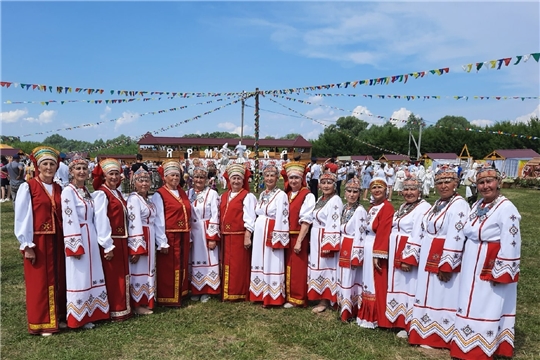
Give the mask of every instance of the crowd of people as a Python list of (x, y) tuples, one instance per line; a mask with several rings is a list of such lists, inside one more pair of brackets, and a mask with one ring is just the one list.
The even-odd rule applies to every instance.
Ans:
[[(395, 210), (390, 201), (388, 170), (382, 165), (374, 170), (368, 162), (362, 172), (342, 171), (333, 158), (321, 165), (315, 160), (308, 166), (298, 161), (266, 165), (262, 170), (264, 187), (257, 198), (250, 190), (248, 163), (232, 163), (225, 170), (227, 189), (221, 196), (209, 186), (209, 170), (199, 161), (192, 170), (192, 185), (186, 192), (183, 167), (177, 160), (166, 160), (157, 170), (164, 184), (150, 195), (150, 172), (141, 164), (130, 175), (133, 191), (125, 198), (118, 189), (123, 174), (121, 163), (111, 158), (101, 160), (93, 169), (93, 194), (85, 186), (90, 172), (88, 160), (75, 156), (68, 165), (69, 182), (63, 187), (53, 181), (60, 162), (58, 150), (43, 145), (32, 152), (36, 176), (20, 185), (15, 203), (15, 233), (24, 256), (28, 332), (48, 337), (64, 327), (92, 329), (97, 320), (123, 321), (134, 315), (151, 315), (156, 306), (181, 307), (185, 298), (205, 303), (214, 296), (222, 301), (249, 301), (266, 307), (303, 308), (312, 305), (313, 314), (337, 308), (342, 322), (355, 322), (359, 327), (396, 329), (396, 335), (422, 347), (450, 349), (451, 357), (461, 359), (491, 358), (496, 355), (512, 356), (520, 255), (520, 215), (514, 205), (500, 193), (501, 176), (493, 167), (476, 168), (474, 181), (481, 198), (471, 205), (457, 193), (458, 173), (451, 167), (441, 166), (432, 178), (439, 197), (432, 206), (423, 198), (424, 184), (421, 177), (398, 168), (393, 175), (404, 202)], [(338, 193), (338, 181), (343, 183), (345, 203)], [(368, 208), (360, 203), (370, 195)], [(276, 186), (282, 176), (285, 188)]]

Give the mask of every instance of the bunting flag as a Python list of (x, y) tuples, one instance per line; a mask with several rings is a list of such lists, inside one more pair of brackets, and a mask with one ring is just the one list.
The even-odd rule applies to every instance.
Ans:
[[(434, 127), (447, 129), (452, 130), (468, 131), (473, 132), (483, 133), (497, 135), (503, 135), (507, 136), (523, 138), (531, 140), (537, 140), (540, 138), (536, 136), (509, 133), (498, 131), (486, 130), (471, 128), (462, 128), (446, 127), (437, 125), (433, 125)], [(372, 117), (374, 118), (387, 120), (393, 123), (407, 123), (410, 121), (406, 119), (400, 119), (378, 115), (369, 114), (364, 112), (360, 112), (360, 114)], [(312, 105), (323, 106), (352, 113), (354, 111), (318, 104), (314, 104), (310, 102), (306, 101), (283, 96), (278, 96), (284, 99), (291, 101), (295, 101), (304, 104)], [(293, 109), (287, 107), (281, 104), (270, 98), (268, 99), (278, 104), (285, 107), (289, 110), (296, 113), (301, 114)], [(419, 125), (421, 123), (415, 121), (410, 124)], [(423, 122), (421, 124), (424, 128), (427, 124)], [(305, 117), (302, 113), (301, 117)], [(278, 97), (276, 94), (274, 97)]]
[[(53, 104), (60, 104), (62, 105), (66, 103), (78, 103), (101, 104), (114, 104), (127, 103), (137, 101), (154, 101), (161, 100), (164, 98), (158, 97), (160, 98), (140, 98), (118, 99), (107, 99), (85, 100), (58, 100), (36, 101), (14, 101), (8, 100), (3, 103), (6, 104), (40, 104), (46, 106)], [(214, 102), (232, 98), (232, 96), (229, 96), (225, 98), (220, 98), (216, 100), (210, 100), (206, 102), (197, 103), (196, 105), (208, 104)], [(167, 97), (165, 99), (176, 99), (173, 97)], [(186, 98), (191, 98), (191, 96), (187, 96)]]
[[(22, 135), (19, 137), (26, 137), (38, 135), (41, 135), (63, 131), (68, 131), (82, 128), (98, 126), (106, 123), (115, 122), (123, 118), (117, 118), (104, 121), (101, 121), (94, 123), (83, 124), (71, 127), (59, 128), (59, 129), (33, 133)], [(188, 119), (178, 123), (170, 125), (165, 128), (161, 128), (153, 133), (158, 133), (169, 129), (199, 118), (205, 115), (209, 114), (213, 112), (241, 101), (241, 98), (240, 98), (221, 106), (190, 119)], [(135, 115), (132, 117), (140, 117), (150, 115), (160, 114), (168, 112), (176, 111), (184, 109), (188, 107), (188, 105), (173, 108), (153, 111)], [(206, 103), (198, 103), (197, 105), (201, 105)]]
[(469, 99), (478, 100), (527, 100), (535, 100), (540, 99), (540, 96), (480, 96), (476, 95), (472, 96), (464, 95), (444, 96), (440, 95), (393, 95), (371, 94), (342, 94), (320, 93), (304, 93), (308, 96), (331, 97), (362, 97), (370, 99), (401, 99), (409, 101), (414, 100), (439, 100), (444, 99), (463, 100), (468, 101)]
[(87, 95), (110, 93), (111, 96), (115, 94), (120, 95), (130, 96), (163, 95), (174, 97), (210, 97), (214, 96), (218, 97), (227, 96), (239, 96), (243, 92), (216, 93), (206, 92), (208, 93), (200, 92), (183, 92), (161, 91), (150, 91), (128, 90), (108, 90), (93, 88), (88, 88), (65, 86), (56, 86), (35, 84), (16, 82), (0, 81), (0, 87), (10, 88), (12, 86), (15, 88), (20, 88), (24, 90), (28, 90), (30, 89), (45, 92), (56, 93), (61, 94), (74, 93), (89, 94)]

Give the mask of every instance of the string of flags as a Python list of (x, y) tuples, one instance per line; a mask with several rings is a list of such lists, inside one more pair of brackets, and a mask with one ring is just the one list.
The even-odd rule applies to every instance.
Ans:
[[(101, 94), (107, 93), (128, 96), (132, 96), (163, 95), (175, 97), (198, 96), (196, 97), (211, 96), (234, 96), (241, 95), (243, 92), (212, 93), (196, 92), (147, 91), (143, 90), (105, 90), (101, 88), (89, 88), (70, 86), (44, 85), (40, 84), (4, 81), (0, 81), (0, 86), (7, 88), (13, 87), (28, 90), (32, 89), (38, 91), (62, 94), (72, 93)], [(350, 86), (354, 88), (359, 85), (373, 86), (401, 82), (405, 84), (411, 78), (417, 79), (433, 75), (441, 76), (450, 72), (450, 67), (442, 67), (429, 70), (419, 71), (370, 79), (354, 80), (322, 85), (308, 86), (293, 88), (261, 91), (265, 94), (287, 94), (309, 90), (313, 91), (322, 89), (347, 88)], [(507, 68), (511, 63), (513, 66), (527, 62), (531, 57), (538, 63), (540, 59), (540, 52), (479, 62), (462, 65), (461, 68), (466, 72), (470, 72), (475, 68), (477, 73), (483, 68), (500, 70), (503, 64)]]
[[(156, 101), (164, 99), (159, 97), (160, 98), (140, 98), (118, 99), (109, 99), (87, 100), (59, 100), (37, 101), (14, 101), (8, 100), (3, 103), (6, 104), (40, 104), (46, 106), (53, 104), (60, 104), (62, 105), (66, 103), (77, 103), (102, 104), (114, 104), (127, 103), (137, 101)], [(233, 96), (228, 96), (228, 97), (215, 100), (210, 100), (204, 103), (197, 103), (196, 105), (204, 104), (208, 104), (217, 101), (222, 101), (225, 99), (229, 99)], [(167, 97), (165, 99), (176, 99), (173, 97)], [(192, 98), (192, 96), (189, 96), (185, 98)]]
[[(405, 155), (391, 150), (390, 150), (382, 148), (372, 144), (359, 139), (358, 137), (354, 137), (342, 131), (338, 128), (335, 128), (335, 130), (346, 136), (352, 140), (358, 141), (359, 142), (370, 147), (377, 149), (384, 152), (385, 153), (390, 153), (398, 155)], [(318, 120), (305, 115), (295, 110), (290, 108), (283, 104), (282, 104), (271, 98), (267, 98), (271, 101), (303, 117), (304, 118), (311, 120), (325, 127), (328, 127), (328, 125), (323, 123), (322, 122)]]
[[(461, 128), (449, 127), (437, 125), (431, 125), (438, 128), (453, 130), (465, 131), (498, 135), (502, 135), (521, 138), (531, 140), (538, 140), (540, 137), (529, 135), (525, 135), (505, 132), (497, 130), (491, 130), (471, 128)], [(325, 105), (319, 104), (315, 104), (304, 100), (283, 96), (274, 95), (274, 97), (280, 97), (286, 100), (298, 102), (304, 104), (312, 105), (325, 106), (335, 109), (352, 113), (353, 111)], [(393, 123), (407, 123), (410, 121), (406, 119), (405, 120), (390, 117), (386, 117), (378, 115), (369, 114), (361, 110), (360, 114), (361, 114), (379, 119), (387, 120)], [(419, 125), (420, 123), (416, 121), (410, 122), (415, 125)], [(293, 109), (286, 107), (288, 110), (299, 113)], [(422, 126), (426, 126), (425, 122), (422, 122)], [(284, 105), (278, 103), (279, 105), (284, 106)], [(273, 101), (270, 97), (269, 99)]]
[[(359, 80), (354, 80), (337, 83), (291, 88), (276, 90), (270, 90), (264, 91), (264, 94), (288, 94), (304, 92), (309, 90), (313, 91), (325, 89), (337, 89), (353, 87), (354, 88), (359, 85), (373, 86), (378, 85), (387, 85), (391, 83), (402, 82), (405, 84), (411, 78), (417, 79), (426, 77), (430, 75), (440, 75), (447, 74), (451, 71), (449, 67), (443, 67), (430, 70), (420, 71), (369, 79)], [(486, 69), (493, 69), (500, 70), (502, 65), (509, 66), (512, 62), (513, 57), (508, 57), (500, 59), (480, 62), (463, 65), (461, 68), (466, 72), (470, 72), (474, 64), (477, 72), (483, 67)], [(539, 62), (540, 56), (540, 52), (516, 56), (513, 65), (527, 62), (531, 57), (537, 62)]]
[[(88, 123), (70, 127), (60, 128), (55, 130), (51, 130), (22, 135), (21, 137), (27, 137), (37, 135), (41, 135), (63, 131), (68, 131), (82, 128), (93, 127), (101, 125), (107, 123), (115, 122), (124, 118), (122, 117), (113, 119), (101, 121), (94, 123)], [(209, 111), (190, 119), (185, 120), (182, 122), (171, 125), (169, 127), (158, 130), (157, 133), (168, 129), (174, 127), (178, 126), (182, 123), (186, 123), (192, 120), (198, 119), (198, 118), (220, 109), (221, 109), (242, 100), (238, 99), (231, 102)], [(160, 114), (184, 109), (192, 105), (184, 105), (184, 106), (147, 112), (146, 113), (138, 114), (133, 115), (132, 117), (141, 117), (143, 116)], [(193, 105), (199, 105), (208, 104), (214, 101), (210, 101), (205, 103), (197, 103)]]
[(408, 101), (415, 100), (437, 100), (446, 99), (463, 100), (468, 101), (469, 99), (478, 100), (526, 100), (533, 100), (540, 99), (540, 96), (474, 96), (458, 95), (452, 96), (430, 95), (394, 95), (372, 94), (337, 94), (315, 93), (305, 93), (309, 96), (328, 97), (362, 97), (372, 99), (404, 99)]

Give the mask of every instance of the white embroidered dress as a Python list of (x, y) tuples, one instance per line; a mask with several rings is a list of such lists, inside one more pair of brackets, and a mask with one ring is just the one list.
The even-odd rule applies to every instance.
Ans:
[(337, 301), (337, 275), (336, 271), (338, 260), (338, 255), (335, 251), (330, 257), (325, 257), (321, 256), (323, 250), (329, 248), (339, 250), (340, 240), (340, 221), (343, 205), (341, 198), (336, 194), (322, 207), (315, 206), (312, 227), (310, 237), (310, 250), (308, 268), (308, 300), (328, 299), (333, 303)]
[[(457, 294), (460, 277), (459, 268), (462, 262), (462, 254), (465, 237), (463, 231), (470, 209), (468, 204), (464, 198), (457, 195), (436, 212), (437, 202), (433, 205), (423, 218), (421, 235), (421, 252), (418, 248), (419, 253), (417, 285), (412, 317), (410, 323), (410, 334), (409, 341), (414, 344), (418, 343), (438, 347), (448, 347), (452, 337), (457, 307)], [(451, 279), (446, 283), (438, 279), (437, 273), (425, 271), (431, 249), (435, 239), (441, 239), (444, 243), (438, 262), (435, 266), (444, 271), (452, 271)], [(432, 335), (436, 335), (436, 339), (427, 339)], [(417, 335), (412, 334), (413, 330)]]
[[(252, 256), (250, 280), (250, 301), (263, 301), (264, 304), (277, 305), (284, 303), (285, 295), (285, 266), (284, 249), (289, 243), (289, 225), (288, 221), (289, 209), (289, 201), (286, 193), (280, 189), (275, 188), (269, 192), (261, 193), (255, 209), (257, 217), (253, 235)], [(267, 240), (272, 246), (267, 246)]]
[(208, 242), (210, 239), (219, 240), (219, 196), (216, 191), (207, 187), (198, 194), (193, 187), (188, 192), (188, 197), (191, 203), (191, 232), (190, 234), (192, 246), (191, 251), (191, 285), (200, 291), (206, 286), (216, 290), (219, 288), (220, 282), (219, 257), (219, 243), (212, 251), (208, 247)]
[[(418, 263), (411, 267), (411, 271), (405, 272), (396, 267), (396, 259), (398, 262), (397, 266), (400, 266), (400, 259), (403, 259), (403, 252), (398, 254), (399, 249), (407, 252), (407, 245), (409, 245), (409, 250), (414, 243), (418, 252), (420, 248), (419, 244), (421, 229), (421, 223), (424, 215), (430, 208), (430, 204), (424, 200), (420, 200), (420, 202), (411, 210), (405, 214), (400, 216), (400, 212), (407, 204), (402, 204), (399, 210), (394, 213), (389, 245), (388, 278), (388, 285), (386, 307), (386, 317), (394, 324), (401, 315), (407, 324), (412, 316), (412, 311), (416, 289), (418, 272)], [(404, 328), (402, 324), (396, 324), (397, 327)]]
[[(66, 254), (67, 321), (69, 327), (77, 327), (89, 322), (109, 318), (109, 306), (104, 274), (103, 272), (97, 233), (94, 221), (94, 203), (87, 190), (76, 188), (73, 184), (69, 184), (62, 192), (63, 229)], [(80, 254), (80, 259), (75, 258)]]
[[(473, 205), (472, 210), (464, 229), (464, 234), (467, 238), (463, 257), (459, 290), (458, 307), (453, 342), (458, 345), (461, 350), (466, 353), (476, 347), (480, 348), (489, 356), (493, 355), (502, 342), (506, 342), (513, 348), (517, 290), (517, 282), (520, 269), (520, 252), (521, 244), (520, 221), (521, 217), (515, 206), (503, 196), (500, 196), (486, 214), (479, 217), (477, 207), (482, 200)], [(507, 356), (512, 354), (501, 354)]]

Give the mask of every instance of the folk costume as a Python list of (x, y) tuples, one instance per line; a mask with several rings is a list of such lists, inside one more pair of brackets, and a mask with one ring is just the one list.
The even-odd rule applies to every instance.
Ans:
[[(169, 189), (165, 184), (156, 191), (151, 200), (157, 211), (156, 228), (156, 240), (158, 244), (158, 251), (162, 248), (169, 248), (168, 253), (164, 254), (159, 251), (156, 255), (157, 283), (157, 301), (160, 306), (182, 306), (182, 298), (188, 295), (190, 285), (189, 270), (191, 215), (192, 211), (190, 202), (184, 190), (179, 186), (174, 190)], [(177, 161), (170, 160), (164, 162), (160, 168), (163, 173), (163, 177), (170, 173), (176, 173), (181, 174), (180, 165)]]
[[(310, 237), (310, 248), (308, 272), (308, 300), (328, 300), (333, 305), (337, 300), (337, 276), (336, 272), (340, 241), (340, 217), (342, 212), (343, 204), (341, 198), (336, 194), (327, 199), (323, 195), (318, 199), (313, 212), (313, 222)], [(321, 175), (320, 180), (330, 179), (335, 182), (336, 178), (335, 174), (329, 173), (325, 173)]]
[[(255, 210), (257, 217), (253, 235), (252, 256), (250, 280), (250, 302), (262, 302), (264, 306), (272, 305), (279, 306), (285, 304), (285, 256), (284, 249), (289, 246), (289, 201), (286, 193), (275, 186), (272, 190), (264, 190), (260, 195)], [(273, 165), (267, 165), (262, 174), (273, 171), (278, 175), (277, 167)]]
[[(72, 328), (78, 328), (90, 323), (109, 318), (109, 302), (103, 269), (94, 216), (95, 209), (93, 200), (86, 186), (79, 188), (70, 183), (62, 192), (62, 203), (64, 238), (66, 258), (67, 313), (67, 325)], [(70, 170), (75, 166), (82, 163), (88, 164), (86, 160), (77, 156), (71, 159)]]
[[(459, 194), (455, 193), (452, 197), (444, 201), (439, 199), (423, 217), (422, 228), (420, 235), (421, 249), (418, 262), (418, 272), (417, 285), (412, 317), (409, 326), (409, 342), (413, 344), (441, 348), (449, 348), (453, 333), (456, 314), (458, 306), (456, 293), (459, 286), (463, 246), (465, 238), (463, 231), (469, 211), (469, 205)], [(449, 178), (456, 180), (458, 175), (450, 169), (441, 168), (437, 174), (435, 181), (444, 181)], [(438, 271), (452, 273), (451, 279), (447, 283), (438, 279)]]
[[(419, 199), (412, 203), (403, 203), (394, 214), (392, 225), (392, 229), (389, 240), (388, 279), (388, 286), (386, 302), (386, 317), (391, 322), (393, 327), (407, 330), (411, 318), (415, 295), (418, 272), (418, 261), (417, 257), (420, 250), (420, 242), (421, 224), (423, 216), (430, 208), (430, 204), (423, 200), (420, 195)], [(402, 263), (411, 265), (411, 270), (406, 272), (401, 269)], [(421, 193), (422, 182), (417, 181), (415, 187)], [(406, 184), (404, 187), (411, 186)]]
[[(61, 195), (61, 187), (55, 183), (47, 184), (42, 182), (37, 174), (34, 178), (20, 185), (15, 202), (15, 210), (14, 233), (20, 244), (19, 250), (24, 251), (27, 247), (33, 249), (36, 255), (34, 265), (30, 260), (24, 259), (24, 273), (26, 294), (25, 298), (29, 333), (33, 334), (54, 333), (59, 331), (59, 321), (65, 321), (66, 311), (66, 286), (65, 259), (62, 226)], [(49, 147), (38, 147), (33, 150), (31, 157), (37, 170), (39, 163), (45, 160), (51, 160), (58, 163), (59, 152)]]
[[(365, 237), (364, 238), (364, 264), (362, 267), (362, 290), (357, 319), (357, 324), (362, 327), (372, 329), (378, 327), (388, 328), (392, 325), (385, 315), (388, 280), (388, 265), (389, 239), (394, 212), (394, 208), (389, 201), (385, 199), (381, 204), (371, 206), (367, 213)], [(386, 181), (381, 178), (373, 178), (370, 183), (370, 189), (374, 186), (381, 185), (386, 189)], [(380, 270), (376, 269), (373, 263), (373, 258), (379, 258)]]
[[(129, 290), (130, 283), (127, 217), (127, 203), (118, 189), (110, 189), (103, 181), (103, 176), (113, 170), (121, 172), (121, 165), (117, 160), (108, 158), (100, 161), (93, 171), (93, 186), (96, 190), (92, 195), (94, 199), (97, 237), (101, 252), (103, 269), (109, 302), (111, 319), (118, 321), (131, 317), (130, 295)], [(113, 256), (111, 260), (104, 259), (104, 254), (113, 251)]]
[(245, 249), (244, 244), (244, 238), (246, 231), (253, 233), (256, 219), (255, 208), (257, 201), (256, 197), (249, 191), (248, 175), (249, 170), (246, 170), (242, 164), (231, 164), (224, 175), (226, 179), (234, 175), (240, 176), (244, 179), (243, 188), (238, 192), (234, 192), (230, 189), (225, 192), (221, 195), (220, 210), (221, 255), (222, 277), (222, 301), (248, 300), (249, 293), (250, 279), (251, 249)]
[[(130, 263), (130, 286), (131, 304), (133, 308), (144, 307), (151, 309), (154, 307), (156, 299), (155, 293), (156, 289), (156, 244), (160, 249), (168, 245), (162, 242), (157, 244), (156, 237), (156, 230), (159, 226), (157, 215), (156, 206), (150, 201), (136, 192), (132, 192), (128, 197), (127, 201), (128, 215), (128, 246), (130, 255), (141, 255), (136, 263)], [(142, 178), (150, 179), (149, 174), (141, 166), (133, 175), (132, 180), (137, 181)]]
[[(366, 227), (367, 213), (363, 206), (358, 201), (351, 205), (347, 204), (344, 206), (341, 216), (341, 239), (340, 250), (337, 269), (337, 279), (338, 291), (337, 300), (340, 311), (340, 317), (343, 322), (356, 318), (358, 310), (358, 302), (362, 287), (362, 268), (364, 256), (364, 239)], [(347, 182), (345, 187), (346, 191), (350, 189), (360, 191), (361, 185), (358, 179), (354, 177)]]
[(285, 187), (289, 203), (289, 245), (285, 250), (285, 259), (286, 271), (285, 275), (286, 293), (286, 302), (295, 306), (299, 306), (303, 307), (307, 306), (307, 279), (308, 257), (308, 250), (309, 242), (303, 240), (300, 252), (295, 253), (294, 248), (300, 233), (302, 223), (311, 224), (313, 221), (313, 210), (315, 206), (315, 197), (307, 186), (305, 178), (305, 164), (298, 162), (290, 162), (284, 165), (282, 173), (286, 184), (288, 181), (288, 176), (296, 175), (302, 178), (302, 188), (294, 193), (288, 184)]
[[(212, 250), (208, 248), (208, 241), (220, 241), (219, 228), (219, 196), (217, 192), (206, 186), (202, 191), (198, 192), (193, 188), (188, 191), (188, 197), (191, 203), (191, 240), (192, 244), (191, 253), (191, 291), (192, 295), (215, 295), (220, 294), (219, 244)], [(208, 173), (206, 168), (196, 167), (193, 171), (194, 176), (202, 175), (207, 179)]]
[[(488, 205), (481, 199), (474, 204), (463, 232), (467, 238), (463, 255), (456, 319), (450, 353), (452, 357), (460, 359), (491, 359), (495, 356), (512, 357), (514, 344), (517, 289), (520, 267), (520, 254), (521, 240), (520, 223), (521, 217), (515, 206), (504, 196), (500, 195)], [(480, 170), (477, 175), (477, 181), (488, 176), (501, 179), (495, 170)]]

